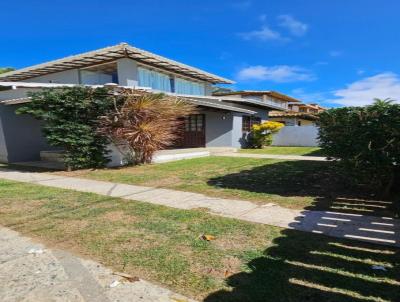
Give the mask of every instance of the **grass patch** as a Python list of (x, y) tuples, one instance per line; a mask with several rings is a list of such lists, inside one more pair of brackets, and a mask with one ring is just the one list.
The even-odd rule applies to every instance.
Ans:
[[(37, 238), (51, 246), (62, 248), (90, 257), (116, 270), (126, 272), (165, 285), (178, 292), (207, 301), (366, 301), (398, 301), (400, 289), (400, 257), (398, 249), (346, 240), (341, 240), (318, 235), (212, 216), (199, 210), (188, 211), (91, 194), (8, 181), (0, 180), (0, 224)], [(197, 238), (204, 233), (215, 235), (217, 240), (207, 242)], [(371, 270), (372, 263), (385, 264), (387, 272)]]
[(260, 204), (273, 202), (284, 207), (296, 209), (331, 210), (337, 210), (360, 213), (370, 215), (392, 215), (392, 208), (379, 205), (375, 208), (370, 202), (366, 203), (362, 199), (371, 199), (370, 195), (358, 191), (342, 181), (341, 177), (337, 173), (333, 162), (294, 161), (288, 161), (264, 159), (225, 157), (206, 157), (196, 159), (177, 161), (168, 163), (111, 169), (87, 170), (76, 171), (71, 173), (62, 172), (63, 175), (74, 176), (114, 182), (140, 185), (201, 193), (215, 197), (249, 200)]
[(242, 149), (238, 151), (241, 153), (262, 154), (284, 155), (296, 155), (317, 156), (324, 156), (322, 149), (317, 147), (284, 147), (274, 146), (270, 146), (262, 149)]

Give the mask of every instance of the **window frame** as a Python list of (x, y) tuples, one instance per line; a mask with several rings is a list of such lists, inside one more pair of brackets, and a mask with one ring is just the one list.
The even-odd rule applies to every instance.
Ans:
[(243, 115), (242, 118), (242, 132), (250, 132), (253, 125), (260, 124), (261, 124), (262, 121), (261, 117), (255, 116), (249, 116)]

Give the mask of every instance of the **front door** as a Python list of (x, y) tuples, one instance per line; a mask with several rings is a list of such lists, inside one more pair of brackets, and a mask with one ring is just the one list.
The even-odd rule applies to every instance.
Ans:
[(185, 117), (184, 126), (183, 143), (183, 147), (187, 148), (198, 147), (205, 147), (205, 114), (196, 114)]

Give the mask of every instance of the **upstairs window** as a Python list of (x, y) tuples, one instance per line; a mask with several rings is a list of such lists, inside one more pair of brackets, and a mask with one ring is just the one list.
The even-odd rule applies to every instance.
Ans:
[(196, 82), (187, 80), (180, 78), (176, 77), (178, 78), (175, 78), (175, 92), (179, 94), (196, 95), (204, 96), (205, 94), (205, 85), (201, 83)]
[(147, 69), (140, 67), (138, 67), (139, 82), (139, 86), (146, 87), (150, 87), (153, 89), (162, 91), (167, 92), (172, 92), (172, 84), (170, 78), (170, 76), (156, 71)]

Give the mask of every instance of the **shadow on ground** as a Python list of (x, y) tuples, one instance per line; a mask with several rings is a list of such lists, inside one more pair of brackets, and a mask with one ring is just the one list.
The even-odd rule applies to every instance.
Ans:
[[(263, 255), (254, 259), (247, 263), (247, 269), (243, 272), (228, 277), (226, 281), (231, 290), (223, 290), (210, 294), (204, 301), (209, 302), (224, 301), (228, 302), (265, 301), (299, 302), (308, 301), (322, 302), (369, 301), (400, 301), (400, 255), (398, 249), (352, 241), (338, 239), (291, 230), (283, 230), (282, 236), (273, 241), (275, 245), (265, 251)], [(386, 271), (372, 269), (372, 265), (382, 265), (386, 266)]]
[(317, 156), (321, 157), (326, 156), (323, 151), (322, 149), (317, 149), (319, 150), (315, 150), (304, 154), (306, 156)]
[[(315, 233), (326, 233), (343, 223), (350, 225), (345, 231), (361, 230), (357, 227), (352, 229), (351, 225), (363, 215), (392, 215), (389, 201), (376, 200), (369, 194), (344, 183), (336, 172), (333, 163), (317, 162), (288, 161), (267, 165), (211, 179), (207, 184), (226, 188), (286, 196), (311, 196), (315, 201), (303, 212), (304, 216), (296, 217), (293, 227), (310, 231), (314, 233), (308, 233), (295, 230), (285, 229), (275, 241), (273, 246), (265, 250), (263, 254), (248, 261), (243, 272), (228, 277), (226, 281), (231, 290), (223, 290), (210, 294), (204, 301), (208, 302), (221, 301), (254, 301), (295, 302), (312, 301), (318, 302), (373, 301), (379, 302), (388, 301), (400, 301), (400, 250), (394, 247), (324, 236)], [(390, 222), (372, 217), (372, 221), (380, 221), (373, 229), (391, 230)], [(373, 237), (386, 238), (387, 233), (381, 233)], [(307, 215), (321, 215), (310, 220)], [(296, 223), (305, 224), (298, 228)], [(307, 210), (322, 211), (312, 213)], [(313, 222), (307, 226), (307, 221)], [(325, 229), (320, 232), (318, 228)]]
[(255, 193), (272, 194), (287, 197), (309, 197), (313, 198), (313, 202), (310, 206), (305, 208), (305, 210), (330, 210), (367, 215), (388, 216), (393, 216), (397, 209), (394, 208), (395, 204), (390, 201), (377, 200), (372, 193), (367, 188), (357, 187), (343, 180), (335, 167), (335, 162), (289, 161), (283, 161), (273, 164), (268, 164), (250, 169), (209, 179), (208, 185), (226, 189), (236, 189)]

